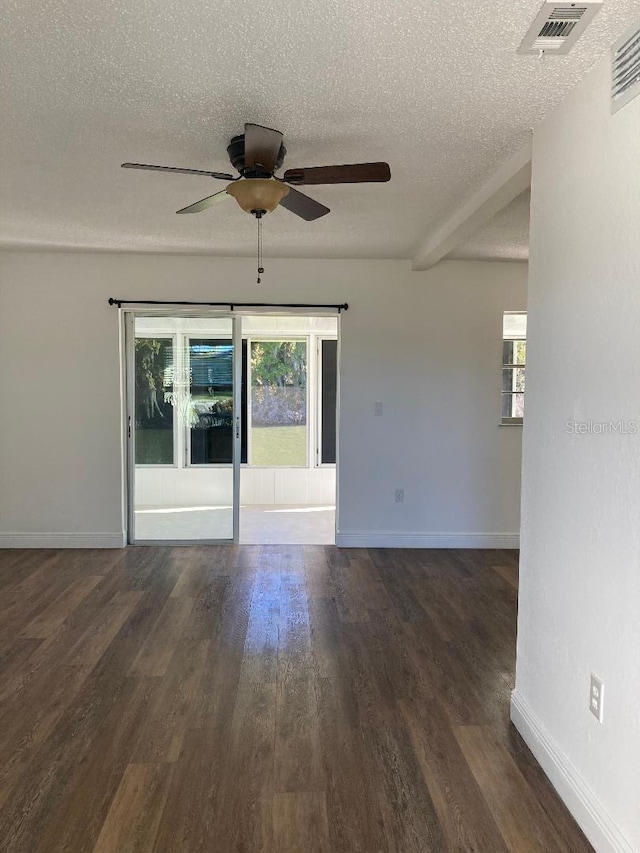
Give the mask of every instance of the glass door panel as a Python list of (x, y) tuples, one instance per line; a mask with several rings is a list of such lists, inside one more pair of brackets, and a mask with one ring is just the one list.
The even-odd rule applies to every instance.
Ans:
[(234, 319), (229, 317), (135, 317), (133, 382), (135, 427), (133, 431), (134, 487), (134, 542), (166, 542), (235, 540), (237, 528), (236, 485), (239, 464), (240, 407), (234, 377), (240, 365), (235, 364)]

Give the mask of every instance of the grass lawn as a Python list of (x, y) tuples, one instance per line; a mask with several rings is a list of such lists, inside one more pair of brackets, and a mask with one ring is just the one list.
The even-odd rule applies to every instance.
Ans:
[(261, 466), (305, 466), (307, 462), (307, 433), (306, 426), (295, 426), (255, 427), (251, 428), (251, 439), (252, 445), (251, 464)]

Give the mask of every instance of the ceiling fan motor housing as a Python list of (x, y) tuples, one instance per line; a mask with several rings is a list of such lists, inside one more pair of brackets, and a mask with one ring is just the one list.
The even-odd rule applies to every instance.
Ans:
[(227, 148), (227, 152), (231, 163), (236, 170), (244, 177), (249, 178), (269, 178), (282, 164), (286, 154), (285, 144), (281, 144), (273, 170), (270, 171), (258, 165), (254, 166), (249, 169), (245, 169), (245, 136), (242, 134), (233, 137)]

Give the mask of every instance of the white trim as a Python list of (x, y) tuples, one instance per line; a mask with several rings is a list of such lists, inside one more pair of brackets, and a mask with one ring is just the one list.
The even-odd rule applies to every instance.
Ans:
[(126, 546), (126, 535), (124, 531), (108, 533), (46, 533), (42, 532), (22, 533), (0, 533), (0, 548), (12, 549), (16, 548), (23, 549), (43, 548), (58, 549), (81, 548), (96, 548), (100, 549), (115, 548), (122, 548)]
[(511, 720), (521, 735), (571, 813), (591, 843), (599, 853), (634, 853), (633, 847), (624, 837), (605, 808), (588, 786), (521, 694), (515, 689), (511, 695)]
[(463, 548), (518, 549), (520, 537), (518, 533), (480, 533), (474, 532), (446, 533), (346, 531), (337, 531), (336, 545), (340, 547), (371, 548)]

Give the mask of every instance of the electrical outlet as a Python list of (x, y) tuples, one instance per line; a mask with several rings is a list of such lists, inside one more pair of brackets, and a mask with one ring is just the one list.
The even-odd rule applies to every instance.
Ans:
[(591, 673), (590, 692), (590, 711), (598, 720), (601, 724), (603, 721), (603, 706), (604, 686), (602, 682), (595, 674)]
[(395, 502), (398, 503), (403, 503), (404, 501), (404, 489), (403, 489), (397, 488), (399, 489), (395, 489)]
[(383, 414), (383, 403), (381, 402), (374, 402), (374, 416), (382, 416)]

